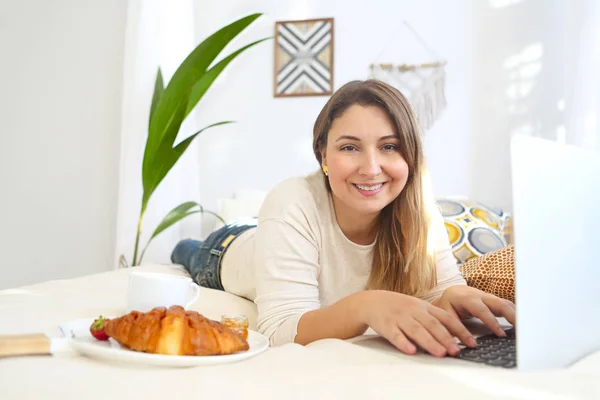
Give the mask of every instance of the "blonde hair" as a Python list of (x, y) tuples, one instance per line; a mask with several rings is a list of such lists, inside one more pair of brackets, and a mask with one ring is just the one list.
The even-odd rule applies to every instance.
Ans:
[[(313, 129), (313, 150), (318, 162), (322, 164), (321, 152), (326, 146), (329, 131), (334, 120), (340, 117), (351, 105), (374, 106), (379, 107), (387, 113), (395, 127), (396, 133), (400, 140), (399, 150), (409, 168), (408, 180), (402, 192), (380, 212), (378, 230), (371, 272), (366, 288), (387, 290), (410, 295), (422, 294), (436, 285), (436, 272), (434, 259), (428, 248), (430, 219), (423, 180), (425, 168), (419, 129), (413, 112), (407, 100), (398, 90), (383, 82), (375, 80), (349, 82), (336, 91), (328, 101), (318, 116)], [(327, 188), (331, 190), (326, 176)]]

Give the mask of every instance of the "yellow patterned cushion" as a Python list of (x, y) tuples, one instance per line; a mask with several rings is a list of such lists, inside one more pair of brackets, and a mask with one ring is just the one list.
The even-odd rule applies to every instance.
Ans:
[(444, 219), (450, 242), (452, 246), (454, 255), (459, 265), (473, 258), (504, 248), (508, 244), (504, 235), (505, 226), (509, 216), (501, 210), (496, 210), (477, 202), (452, 199), (438, 199), (437, 202)]

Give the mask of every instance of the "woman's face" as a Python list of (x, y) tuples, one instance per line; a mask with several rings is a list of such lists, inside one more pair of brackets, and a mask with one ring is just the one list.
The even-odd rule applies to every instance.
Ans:
[(328, 175), (336, 209), (342, 207), (356, 217), (370, 217), (375, 216), (398, 196), (404, 188), (408, 178), (409, 168), (400, 152), (399, 141), (392, 122), (384, 110), (374, 106), (363, 106), (355, 104), (346, 110), (340, 117), (333, 121), (328, 136), (326, 148), (322, 153), (322, 165), (328, 167)]

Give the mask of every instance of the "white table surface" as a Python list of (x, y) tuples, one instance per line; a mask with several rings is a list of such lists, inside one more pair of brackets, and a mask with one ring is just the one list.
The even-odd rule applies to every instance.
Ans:
[[(366, 335), (348, 341), (323, 340), (306, 347), (293, 344), (272, 348), (254, 358), (233, 364), (175, 369), (112, 364), (85, 357), (71, 351), (51, 356), (34, 356), (0, 359), (0, 399), (103, 399), (164, 398), (187, 396), (198, 399), (213, 395), (226, 399), (359, 399), (368, 398), (411, 399), (539, 399), (543, 400), (600, 399), (600, 352), (590, 355), (568, 368), (537, 372), (524, 372), (484, 366), (449, 358), (437, 359), (425, 354), (407, 356), (395, 350), (388, 342), (377, 336)], [(0, 334), (11, 334), (40, 332), (56, 336), (61, 335), (57, 325), (66, 321), (103, 315), (116, 315), (124, 311), (128, 269), (68, 280), (52, 281), (30, 286), (0, 291)], [(203, 288), (199, 300), (191, 308), (215, 319), (226, 313), (245, 313), (249, 317), (251, 328), (255, 326), (256, 312), (253, 303), (226, 293)], [(148, 265), (136, 268), (176, 274), (186, 274), (179, 266)]]

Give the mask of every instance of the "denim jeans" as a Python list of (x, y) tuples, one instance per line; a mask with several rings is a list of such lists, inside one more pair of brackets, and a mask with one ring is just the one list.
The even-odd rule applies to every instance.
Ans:
[(189, 273), (192, 278), (198, 285), (213, 289), (224, 290), (221, 280), (220, 274), (221, 268), (221, 261), (226, 250), (233, 240), (249, 229), (256, 227), (256, 219), (250, 219), (223, 226), (223, 227), (213, 232), (203, 241), (188, 239), (181, 240), (174, 249), (171, 256), (172, 263), (183, 265)]

